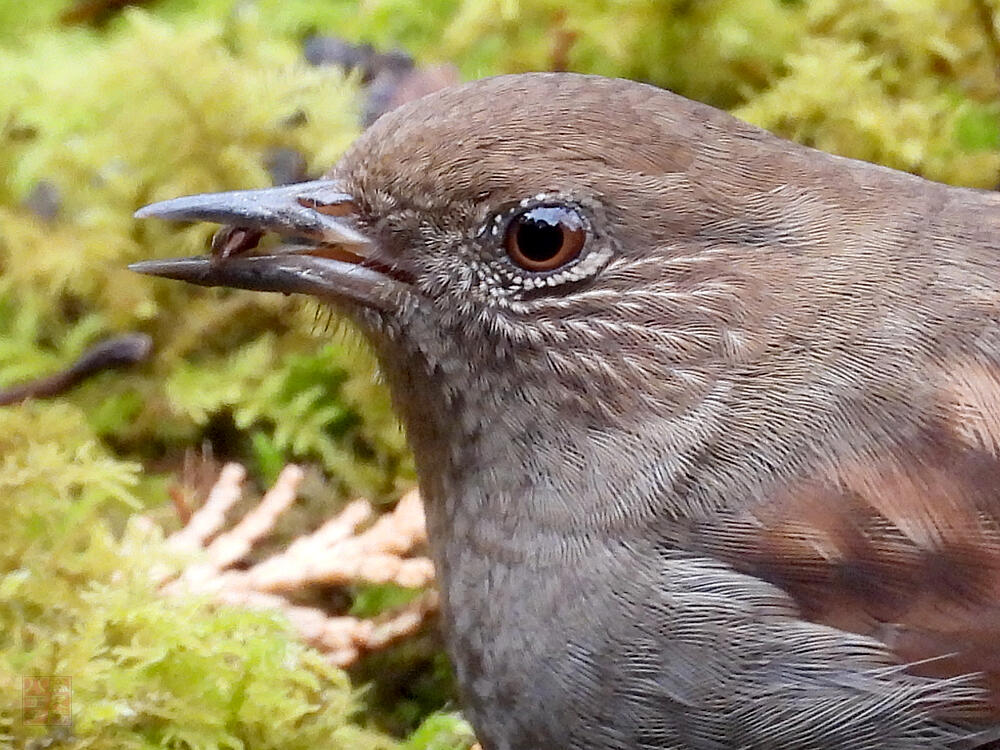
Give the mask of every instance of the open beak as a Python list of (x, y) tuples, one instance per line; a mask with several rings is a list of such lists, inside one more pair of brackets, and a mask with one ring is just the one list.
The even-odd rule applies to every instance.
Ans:
[[(401, 274), (372, 260), (373, 241), (356, 227), (356, 203), (336, 180), (320, 180), (272, 188), (187, 196), (152, 204), (136, 211), (136, 218), (158, 218), (180, 221), (208, 221), (228, 225), (215, 236), (212, 255), (137, 262), (128, 267), (140, 273), (205, 285), (287, 293), (302, 293), (336, 302), (346, 301), (385, 311), (397, 308), (411, 287)], [(271, 231), (287, 241), (267, 254), (253, 253), (262, 233)]]

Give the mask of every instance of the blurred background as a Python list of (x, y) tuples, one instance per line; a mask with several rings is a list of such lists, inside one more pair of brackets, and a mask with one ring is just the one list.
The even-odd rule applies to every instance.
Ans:
[[(138, 206), (177, 195), (293, 182), (318, 177), (373, 118), (396, 105), (450, 83), (504, 72), (570, 70), (644, 80), (711, 104), (796, 141), (956, 184), (992, 189), (1000, 185), (1000, 0), (362, 0), (0, 0), (0, 748), (466, 748), (474, 741), (458, 712), (448, 664), (440, 650), (417, 510), (395, 504), (414, 483), (413, 468), (372, 357), (357, 335), (313, 301), (194, 287), (143, 278), (125, 270), (136, 259), (205, 253), (213, 227), (132, 220)], [(304, 549), (341, 567), (305, 576), (292, 551)], [(281, 586), (250, 576), (265, 563), (285, 573)], [(239, 552), (221, 556), (219, 538), (240, 541)], [(331, 518), (339, 526), (320, 540), (315, 531)]]

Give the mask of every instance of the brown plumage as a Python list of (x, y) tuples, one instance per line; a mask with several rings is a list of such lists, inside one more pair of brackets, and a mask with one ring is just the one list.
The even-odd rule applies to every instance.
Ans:
[(740, 570), (774, 583), (793, 597), (804, 619), (876, 638), (887, 645), (914, 673), (946, 678), (981, 672), (981, 683), (989, 689), (988, 702), (976, 708), (986, 720), (1000, 716), (1000, 463), (994, 455), (968, 448), (944, 432), (915, 443), (912, 454), (886, 455), (863, 465), (836, 467), (833, 477), (798, 481), (752, 510), (698, 529), (705, 547)]
[(270, 190), (183, 198), (146, 208), (141, 215), (210, 220), (292, 237), (294, 244), (272, 255), (253, 255), (244, 242), (230, 258), (147, 262), (138, 270), (199, 283), (314, 294), (349, 314), (373, 341), (414, 449), (442, 591), (448, 643), (469, 715), (489, 750), (549, 748), (935, 748), (985, 746), (1000, 735), (1000, 196), (942, 185), (788, 143), (714, 110), (642, 84), (571, 75), (525, 75), (493, 79), (444, 90), (380, 118), (324, 180)]

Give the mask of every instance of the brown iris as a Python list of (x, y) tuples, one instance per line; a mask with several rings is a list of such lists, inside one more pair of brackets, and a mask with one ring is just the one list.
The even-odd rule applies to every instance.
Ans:
[(564, 206), (536, 206), (515, 216), (508, 225), (505, 237), (505, 248), (512, 261), (525, 270), (536, 272), (551, 271), (575, 259), (582, 249), (586, 239), (586, 228), (582, 218), (574, 209)]

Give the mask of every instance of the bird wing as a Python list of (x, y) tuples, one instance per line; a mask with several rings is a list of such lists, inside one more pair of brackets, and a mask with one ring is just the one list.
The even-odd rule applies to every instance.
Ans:
[(713, 553), (737, 569), (778, 585), (794, 599), (805, 619), (880, 639), (913, 673), (943, 678), (980, 673), (989, 698), (981, 710), (981, 718), (1000, 719), (1000, 368), (981, 367), (950, 371), (944, 381), (937, 424), (907, 443), (896, 443), (883, 454), (836, 466), (821, 476), (793, 483), (760, 505), (719, 522), (705, 537)]

